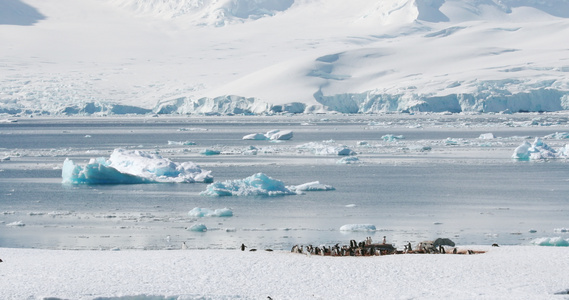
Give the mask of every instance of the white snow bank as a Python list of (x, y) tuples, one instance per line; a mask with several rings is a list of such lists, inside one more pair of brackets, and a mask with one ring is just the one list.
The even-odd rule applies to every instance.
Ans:
[(271, 130), (264, 134), (260, 133), (249, 134), (244, 136), (242, 139), (245, 140), (290, 140), (293, 136), (293, 132), (289, 130), (284, 131), (278, 130)]
[(208, 208), (202, 208), (196, 207), (191, 210), (187, 214), (191, 217), (229, 217), (233, 216), (233, 211), (228, 208), (217, 209), (213, 210)]
[(82, 166), (74, 164), (72, 160), (66, 159), (63, 164), (62, 171), (63, 183), (70, 184), (129, 184), (144, 183), (167, 182), (175, 182), (179, 183), (186, 182), (190, 183), (197, 182), (203, 182), (208, 183), (213, 181), (213, 177), (210, 175), (211, 171), (202, 170), (195, 164), (191, 162), (176, 163), (157, 154), (153, 154), (146, 152), (135, 150), (115, 149), (108, 159), (100, 158), (91, 159), (87, 165)]
[(536, 138), (532, 144), (526, 141), (515, 149), (512, 158), (523, 161), (536, 160), (541, 160), (545, 159), (556, 158), (565, 156), (565, 152), (564, 149), (559, 153), (555, 150), (543, 142), (540, 138)]
[[(2, 299), (45, 299), (50, 298), (91, 300), (96, 298), (113, 299), (234, 299), (301, 299), (513, 299), (563, 299), (569, 288), (569, 277), (564, 275), (564, 270), (569, 270), (568, 247), (502, 246), (497, 248), (473, 246), (465, 249), (487, 250), (487, 254), (469, 255), (400, 255), (365, 257), (325, 257), (294, 254), (288, 251), (256, 252), (233, 250), (86, 251), (23, 249), (0, 248), (0, 267)], [(256, 245), (245, 243), (250, 248)]]
[(303, 191), (324, 191), (335, 190), (332, 186), (322, 184), (317, 181), (294, 186), (287, 186), (281, 181), (270, 177), (262, 173), (258, 173), (241, 180), (230, 180), (222, 182), (215, 182), (207, 186), (206, 190), (200, 193), (200, 195), (217, 197), (215, 196), (273, 196), (292, 195), (299, 194)]
[(358, 231), (356, 232), (365, 231), (376, 231), (376, 226), (371, 224), (347, 224), (340, 227), (340, 231)]

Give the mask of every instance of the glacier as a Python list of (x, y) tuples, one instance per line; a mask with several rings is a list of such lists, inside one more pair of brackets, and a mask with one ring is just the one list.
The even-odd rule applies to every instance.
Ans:
[(67, 0), (60, 2), (27, 0), (0, 4), (0, 36), (7, 47), (0, 48), (0, 114), (12, 116), (121, 115), (158, 115), (162, 114), (219, 115), (344, 113), (348, 114), (441, 112), (464, 113), (535, 112), (568, 110), (569, 106), (569, 55), (566, 50), (569, 46), (569, 3), (564, 0), (537, 1), (489, 0), (387, 0), (383, 1), (253, 0), (198, 1), (192, 0), (93, 0), (82, 2)]
[(176, 163), (157, 154), (137, 150), (115, 149), (108, 159), (102, 158), (93, 158), (84, 166), (76, 164), (70, 159), (65, 159), (62, 169), (62, 184), (129, 184), (152, 183), (191, 183), (198, 182), (209, 183), (214, 181), (210, 171), (203, 170), (198, 166), (191, 162)]

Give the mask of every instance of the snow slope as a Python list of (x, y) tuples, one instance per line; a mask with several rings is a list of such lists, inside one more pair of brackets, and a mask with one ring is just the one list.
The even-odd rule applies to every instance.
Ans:
[(0, 113), (25, 114), (225, 113), (324, 112), (363, 113), (393, 111), (473, 111), (477, 112), (524, 111), (553, 111), (569, 109), (569, 38), (569, 0), (387, 0), (383, 1), (301, 0), (93, 0), (76, 1), (7, 0), (0, 4)]

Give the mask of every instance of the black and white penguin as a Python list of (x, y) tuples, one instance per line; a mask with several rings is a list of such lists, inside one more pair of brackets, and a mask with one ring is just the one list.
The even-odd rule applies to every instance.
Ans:
[(247, 248), (243, 243), (240, 248), (241, 248), (241, 251), (245, 251), (245, 248)]

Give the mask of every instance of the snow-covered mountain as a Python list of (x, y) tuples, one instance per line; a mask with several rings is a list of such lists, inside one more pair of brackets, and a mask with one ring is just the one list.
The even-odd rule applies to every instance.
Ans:
[(1, 0), (0, 8), (0, 113), (21, 114), (226, 113), (323, 112), (362, 113), (392, 111), (469, 111), (480, 112), (569, 110), (569, 0), (351, 0)]

